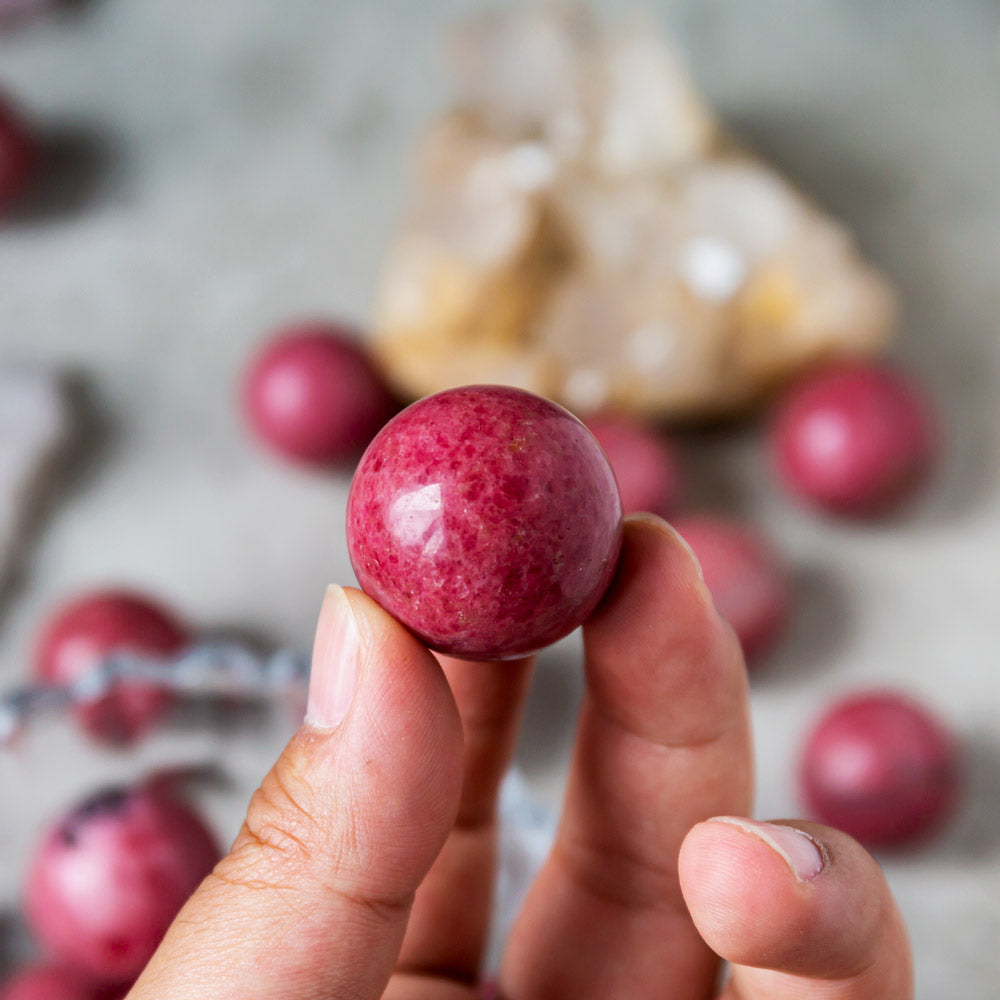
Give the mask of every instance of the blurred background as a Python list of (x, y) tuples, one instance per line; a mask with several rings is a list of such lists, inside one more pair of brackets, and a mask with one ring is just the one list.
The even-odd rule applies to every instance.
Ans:
[[(200, 632), (246, 635), (267, 647), (308, 648), (325, 583), (353, 581), (342, 527), (349, 475), (290, 468), (258, 446), (244, 424), (238, 400), (242, 374), (264, 336), (291, 318), (325, 317), (367, 328), (382, 262), (411, 195), (413, 148), (426, 122), (453, 99), (442, 42), (454, 20), (488, 6), (477, 2), (262, 0), (79, 0), (0, 30), (0, 86), (40, 137), (44, 157), (35, 189), (0, 220), (0, 361), (50, 365), (72, 382), (74, 438), (22, 531), (19, 557), (0, 591), (0, 692), (26, 682), (39, 626), (62, 600), (95, 586), (126, 585), (157, 596)], [(750, 519), (766, 531), (790, 569), (796, 607), (787, 632), (755, 669), (751, 680), (759, 763), (758, 815), (801, 815), (795, 775), (803, 734), (832, 698), (860, 687), (892, 685), (930, 704), (962, 741), (966, 784), (958, 813), (942, 834), (916, 850), (878, 853), (912, 929), (921, 997), (980, 998), (996, 990), (1000, 930), (1000, 620), (995, 609), (1000, 551), (1000, 288), (996, 268), (1000, 211), (1000, 8), (990, 0), (846, 2), (842, 0), (649, 0), (643, 14), (675, 39), (695, 80), (728, 129), (857, 234), (862, 250), (897, 286), (902, 315), (891, 355), (927, 388), (942, 416), (945, 444), (940, 464), (915, 505), (877, 523), (823, 519), (783, 494), (762, 457), (758, 421), (684, 432), (677, 439), (687, 478), (686, 503)], [(249, 717), (176, 719), (125, 752), (91, 743), (65, 719), (43, 719), (0, 756), (0, 910), (15, 915), (26, 861), (45, 823), (89, 790), (166, 766), (220, 764), (228, 781), (195, 793), (225, 843), (235, 834), (248, 796), (295, 726), (289, 710), (278, 708)], [(542, 655), (517, 759), (537, 799), (557, 808), (582, 684), (575, 636)], [(617, 18), (633, 7), (606, 0), (595, 9)]]

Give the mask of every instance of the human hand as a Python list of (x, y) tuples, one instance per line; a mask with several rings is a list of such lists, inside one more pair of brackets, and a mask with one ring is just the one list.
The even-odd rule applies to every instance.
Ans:
[[(584, 628), (587, 686), (562, 818), (553, 848), (510, 936), (500, 974), (500, 992), (507, 999), (696, 1000), (716, 995), (738, 1000), (908, 1000), (913, 988), (907, 933), (883, 876), (872, 858), (845, 834), (810, 823), (771, 825), (746, 821), (752, 797), (752, 756), (745, 671), (736, 639), (716, 613), (687, 546), (662, 521), (643, 514), (627, 520), (620, 566), (611, 590)], [(332, 587), (323, 604), (314, 651), (307, 719), (255, 794), (234, 846), (183, 909), (127, 999), (300, 1000), (474, 1000), (489, 916), (496, 849), (496, 795), (512, 754), (533, 661), (470, 665), (432, 655), (364, 594)], [(719, 955), (733, 963), (728, 983), (718, 988)]]

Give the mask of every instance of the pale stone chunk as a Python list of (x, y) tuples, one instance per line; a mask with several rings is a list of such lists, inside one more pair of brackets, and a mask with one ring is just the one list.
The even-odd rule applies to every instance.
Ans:
[(894, 294), (886, 281), (862, 260), (849, 233), (810, 203), (774, 170), (725, 139), (668, 45), (645, 32), (604, 33), (578, 9), (544, 8), (490, 14), (456, 36), (462, 103), (431, 126), (420, 152), (415, 204), (386, 263), (375, 321), (375, 348), (397, 388), (414, 397), (467, 382), (508, 382), (543, 393), (583, 413), (609, 406), (653, 417), (714, 415), (744, 408), (804, 366), (828, 357), (878, 353), (895, 325)]

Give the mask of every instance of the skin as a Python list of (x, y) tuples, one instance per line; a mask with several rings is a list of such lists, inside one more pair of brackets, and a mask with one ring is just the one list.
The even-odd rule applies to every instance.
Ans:
[[(586, 693), (557, 841), (535, 884), (509, 940), (499, 979), (507, 1000), (627, 998), (631, 1000), (909, 1000), (913, 990), (909, 946), (901, 918), (878, 866), (855, 841), (829, 828), (785, 820), (811, 836), (821, 868), (805, 880), (753, 828), (711, 818), (749, 815), (752, 793), (752, 758), (745, 670), (736, 638), (716, 613), (688, 548), (663, 521), (642, 514), (627, 520), (622, 560), (609, 593), (585, 626)], [(330, 588), (319, 622), (307, 719), (254, 797), (233, 848), (183, 909), (128, 1000), (180, 1000), (189, 996), (271, 1000), (473, 1000), (491, 901), (498, 787), (512, 755), (533, 662), (471, 665), (433, 656), (361, 592)], [(721, 987), (719, 955), (733, 964)]]

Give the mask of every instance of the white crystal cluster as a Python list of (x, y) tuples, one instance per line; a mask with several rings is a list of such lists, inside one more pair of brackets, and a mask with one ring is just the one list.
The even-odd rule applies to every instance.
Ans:
[(470, 382), (507, 382), (551, 397), (582, 413), (608, 406), (650, 417), (704, 416), (741, 409), (806, 365), (831, 356), (872, 354), (882, 350), (892, 331), (895, 311), (892, 289), (859, 256), (850, 233), (803, 198), (781, 175), (730, 140), (695, 90), (670, 46), (646, 31), (603, 31), (581, 8), (517, 8), (479, 18), (458, 32), (452, 47), (462, 100), (430, 126), (419, 154), (415, 203), (387, 260), (377, 306), (374, 345), (392, 381), (412, 397)]
[(25, 525), (31, 520), (32, 508), (44, 483), (46, 470), (56, 453), (69, 439), (71, 428), (70, 410), (58, 375), (41, 367), (0, 364), (0, 587), (5, 582), (19, 549)]

